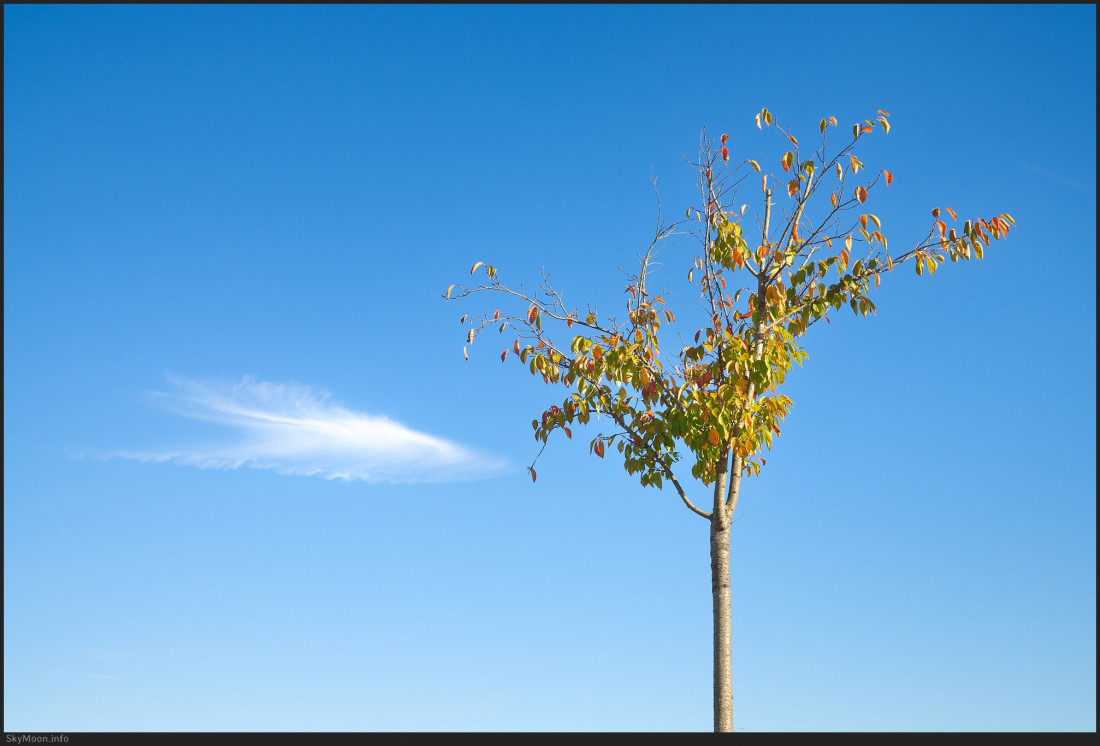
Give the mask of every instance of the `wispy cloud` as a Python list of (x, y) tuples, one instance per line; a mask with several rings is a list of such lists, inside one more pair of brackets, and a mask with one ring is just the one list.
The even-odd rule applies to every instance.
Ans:
[(350, 410), (331, 401), (331, 394), (302, 385), (265, 382), (249, 376), (237, 382), (168, 377), (171, 391), (153, 393), (156, 400), (179, 414), (232, 428), (236, 436), (224, 442), (147, 452), (117, 451), (112, 456), (150, 462), (169, 462), (206, 468), (236, 469), (242, 467), (273, 470), (285, 474), (321, 476), (330, 479), (402, 483), (456, 481), (484, 478), (500, 471), (506, 462), (441, 438), (416, 431), (388, 418)]

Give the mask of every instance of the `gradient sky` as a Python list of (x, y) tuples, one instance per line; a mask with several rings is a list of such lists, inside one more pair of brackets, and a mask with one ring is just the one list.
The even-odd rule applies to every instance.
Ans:
[[(895, 271), (876, 293), (877, 317), (838, 314), (804, 338), (810, 356), (785, 387), (795, 403), (761, 477), (747, 481), (732, 535), (735, 727), (746, 730), (1096, 730), (1095, 458), (1096, 54), (1094, 6), (778, 6), (711, 7), (4, 6), (4, 730), (11, 731), (709, 730), (711, 726), (711, 611), (707, 526), (669, 490), (642, 489), (615, 461), (586, 454), (595, 426), (549, 443), (533, 485), (525, 469), (538, 452), (529, 421), (562, 395), (498, 356), (511, 339), (478, 338), (464, 362), (462, 314), (492, 311), (494, 299), (445, 303), (440, 295), (478, 260), (494, 263), (506, 283), (533, 282), (544, 265), (571, 302), (618, 310), (627, 270), (648, 243), (656, 218), (652, 173), (669, 216), (693, 203), (690, 167), (701, 129), (730, 133), (733, 159), (754, 158), (776, 171), (785, 140), (752, 124), (764, 105), (798, 135), (812, 138), (823, 115), (847, 125), (886, 109), (893, 128), (856, 149), (870, 172), (890, 168), (894, 184), (871, 195), (893, 249), (924, 237), (933, 206), (951, 206), (964, 218), (1011, 212), (1019, 226), (979, 262), (943, 266), (933, 279)], [(697, 247), (682, 238), (660, 256), (674, 309), (692, 303), (685, 276)]]

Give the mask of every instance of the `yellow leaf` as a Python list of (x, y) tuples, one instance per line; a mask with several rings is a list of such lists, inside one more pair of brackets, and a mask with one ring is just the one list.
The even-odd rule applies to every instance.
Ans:
[(476, 270), (479, 266), (482, 266), (483, 262), (478, 261), (471, 269), (470, 272), (471, 276)]
[(445, 294), (445, 298), (449, 299), (450, 294), (455, 286), (455, 284), (451, 284), (447, 289)]

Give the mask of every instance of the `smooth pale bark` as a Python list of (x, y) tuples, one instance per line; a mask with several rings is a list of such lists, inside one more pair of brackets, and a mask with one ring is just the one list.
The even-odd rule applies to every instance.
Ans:
[(727, 517), (726, 492), (728, 453), (723, 453), (719, 461), (710, 531), (713, 618), (713, 707), (715, 732), (733, 732), (731, 593), (729, 561), (730, 539), (730, 522)]

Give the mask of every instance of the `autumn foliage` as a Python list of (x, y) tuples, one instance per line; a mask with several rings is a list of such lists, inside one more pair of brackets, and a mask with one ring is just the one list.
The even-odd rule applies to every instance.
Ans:
[[(992, 240), (1003, 239), (1015, 223), (1009, 214), (969, 219), (959, 226), (956, 212), (947, 206), (933, 209), (929, 235), (902, 252), (890, 253), (879, 216), (864, 210), (873, 191), (893, 184), (894, 174), (880, 169), (872, 179), (855, 151), (865, 137), (890, 131), (887, 111), (853, 126), (847, 143), (828, 154), (828, 139), (840, 128), (834, 116), (819, 120), (820, 145), (806, 155), (795, 137), (766, 108), (755, 116), (757, 127), (777, 131), (785, 146), (772, 172), (749, 158), (731, 166), (727, 134), (716, 147), (704, 136), (696, 164), (700, 202), (674, 225), (661, 225), (626, 289), (628, 312), (624, 322), (563, 306), (560, 295), (544, 281), (536, 293), (503, 285), (494, 266), (476, 262), (470, 274), (484, 268), (485, 280), (476, 286), (451, 285), (444, 296), (450, 300), (488, 291), (504, 296), (521, 310), (462, 317), (469, 343), (488, 328), (516, 335), (500, 358), (516, 357), (536, 379), (568, 389), (568, 394), (531, 421), (535, 438), (544, 444), (555, 429), (571, 439), (574, 426), (588, 424), (594, 415), (608, 418), (614, 430), (598, 432), (590, 441), (590, 452), (602, 458), (610, 448), (622, 455), (624, 467), (647, 487), (672, 483), (690, 509), (710, 520), (712, 514), (693, 505), (680, 481), (678, 470), (688, 463), (691, 475), (707, 486), (729, 472), (728, 492), (721, 504), (732, 513), (742, 476), (756, 475), (793, 402), (779, 392), (791, 368), (807, 356), (799, 340), (830, 312), (846, 306), (860, 316), (877, 311), (870, 295), (885, 274), (910, 261), (918, 275), (933, 275), (943, 263), (982, 257)], [(690, 345), (661, 350), (661, 331), (677, 318), (664, 297), (650, 292), (651, 260), (658, 245), (672, 234), (689, 230), (699, 238), (700, 253), (687, 261), (686, 274), (710, 316), (708, 322), (688, 337)], [(734, 188), (754, 173), (760, 176), (761, 205), (756, 211), (731, 204)], [(558, 342), (547, 331), (551, 323), (561, 324), (567, 336)]]

